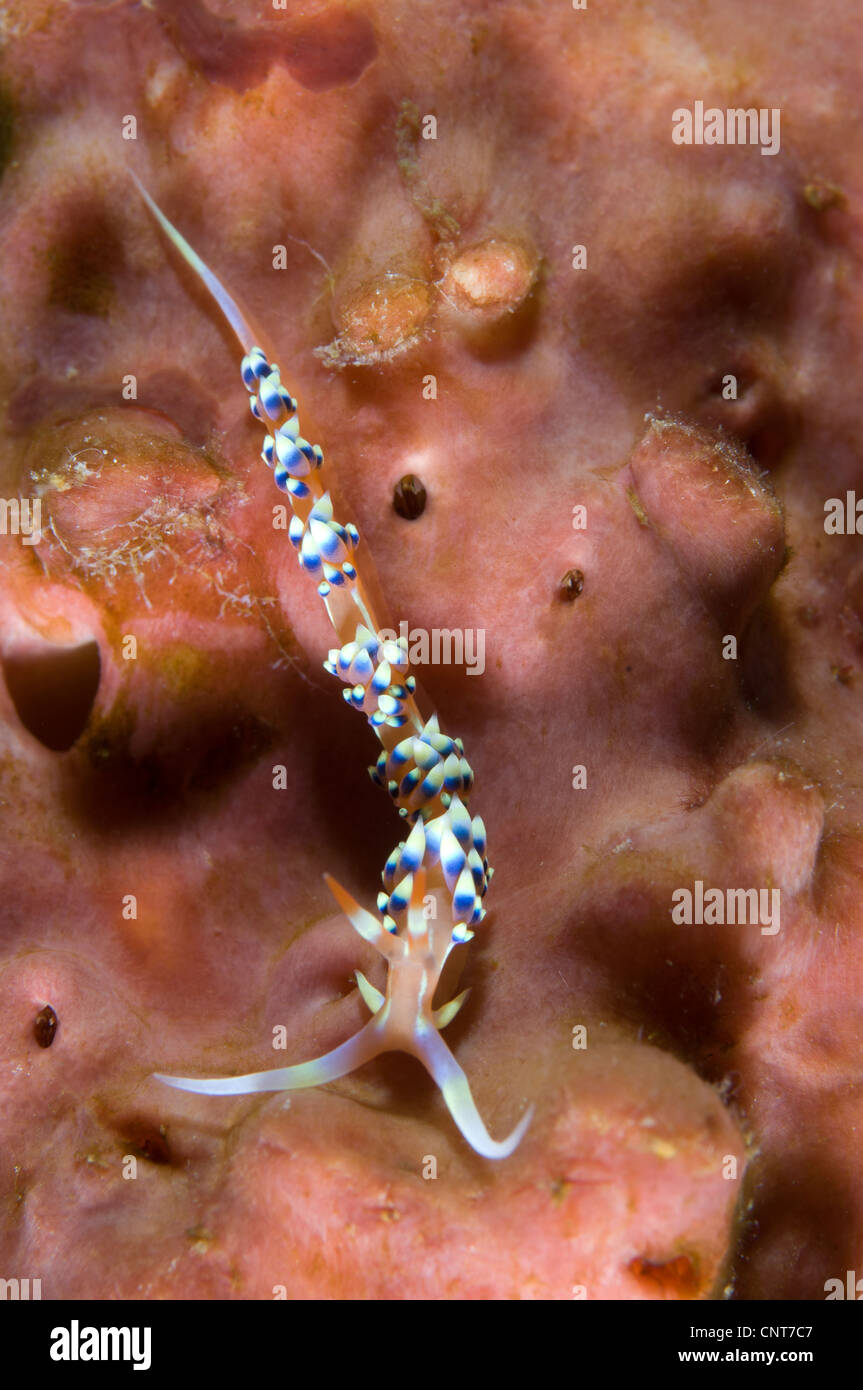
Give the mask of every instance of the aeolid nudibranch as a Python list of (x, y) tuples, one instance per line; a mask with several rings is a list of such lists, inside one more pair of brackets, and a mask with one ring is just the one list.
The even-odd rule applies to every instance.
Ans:
[(357, 985), (373, 1016), (357, 1034), (325, 1055), (296, 1065), (235, 1077), (200, 1079), (156, 1074), (158, 1080), (178, 1089), (210, 1095), (231, 1095), (307, 1088), (334, 1081), (386, 1051), (404, 1051), (420, 1060), (440, 1088), (454, 1121), (473, 1150), (488, 1158), (503, 1158), (515, 1151), (531, 1120), (532, 1106), (505, 1140), (493, 1141), (478, 1113), (466, 1075), (439, 1034), (463, 1005), (467, 990), (436, 1010), (431, 1005), (444, 965), (455, 946), (469, 941), (486, 914), (482, 904), (491, 877), (483, 822), (466, 808), (474, 780), (461, 743), (441, 732), (436, 715), (424, 719), (418, 708), (405, 638), (384, 641), (354, 557), (360, 538), (355, 526), (337, 522), (323, 476), (321, 449), (300, 436), (296, 402), (282, 383), (279, 369), (257, 344), (239, 305), (163, 214), (133, 173), (140, 194), (168, 237), (201, 279), (229, 323), (244, 352), (241, 371), (254, 416), (267, 430), (261, 455), (293, 507), (289, 535), (303, 569), (314, 578), (339, 642), (323, 665), (344, 683), (345, 701), (365, 714), (383, 748), (370, 775), (388, 793), (411, 830), (390, 856), (383, 871), (384, 890), (378, 896), (379, 917), (364, 909), (328, 874), (326, 880), (334, 898), (358, 933), (384, 956), (389, 970), (383, 994), (357, 970)]

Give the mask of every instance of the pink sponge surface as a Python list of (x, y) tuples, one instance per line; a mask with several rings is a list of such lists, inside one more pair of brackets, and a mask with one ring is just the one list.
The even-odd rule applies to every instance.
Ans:
[[(229, 0), (137, 6), (10, 0), (0, 61), (0, 494), (40, 500), (43, 538), (0, 537), (0, 1275), (42, 1277), (43, 1298), (574, 1298), (815, 1298), (863, 1260), (861, 951), (863, 562), (859, 536), (825, 531), (825, 503), (860, 487), (861, 205), (857, 12), (849, 3), (730, 0), (589, 5), (373, 0), (271, 7)], [(168, 1091), (151, 1073), (217, 1076), (290, 1065), (334, 1048), (369, 1018), (352, 972), (384, 987), (382, 961), (334, 910), (321, 876), (330, 871), (370, 906), (400, 821), (364, 771), (378, 748), (321, 664), (332, 641), (324, 610), (281, 528), (230, 334), (135, 192), (128, 167), (246, 307), (301, 405), (304, 435), (321, 444), (340, 515), (356, 523), (395, 622), (484, 633), (484, 671), (434, 664), (418, 671), (426, 702), (466, 744), (496, 871), (486, 919), (462, 962), (472, 998), (446, 1033), (493, 1134), (506, 1133), (531, 1101), (534, 1123), (513, 1157), (494, 1165), (471, 1153), (417, 1062), (390, 1054), (323, 1090), (227, 1099)], [(781, 110), (781, 147), (675, 145), (671, 112), (693, 103)], [(753, 888), (782, 907), (771, 922), (675, 921), (673, 904), (699, 884), (717, 900)], [(406, 473), (421, 479), (428, 503), (414, 521), (393, 510), (393, 488)], [(49, 1047), (35, 1019), (48, 1005), (57, 1017)]]

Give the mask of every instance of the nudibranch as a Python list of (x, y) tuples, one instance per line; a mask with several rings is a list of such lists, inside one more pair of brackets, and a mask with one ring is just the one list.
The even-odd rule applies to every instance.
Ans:
[(309, 1088), (334, 1081), (386, 1051), (403, 1051), (419, 1059), (434, 1079), (460, 1132), (477, 1153), (488, 1158), (505, 1158), (516, 1149), (531, 1121), (532, 1106), (504, 1141), (492, 1140), (476, 1107), (466, 1075), (439, 1034), (461, 1008), (469, 990), (436, 1009), (431, 1006), (445, 963), (456, 946), (470, 941), (486, 914), (482, 903), (491, 877), (483, 821), (467, 809), (474, 778), (461, 741), (444, 735), (434, 714), (425, 719), (418, 708), (405, 638), (386, 640), (354, 559), (360, 538), (355, 525), (338, 523), (323, 479), (323, 451), (300, 436), (296, 401), (281, 381), (280, 370), (258, 344), (239, 305), (158, 207), (139, 180), (131, 174), (144, 200), (167, 236), (206, 286), (243, 348), (241, 372), (253, 415), (267, 430), (261, 455), (293, 509), (288, 533), (302, 568), (314, 578), (340, 645), (330, 651), (324, 668), (343, 682), (345, 701), (365, 714), (383, 749), (370, 770), (373, 781), (387, 791), (410, 830), (384, 865), (377, 917), (362, 907), (329, 875), (324, 876), (332, 895), (357, 932), (384, 956), (388, 969), (385, 994), (378, 990), (357, 970), (357, 985), (373, 1016), (357, 1034), (324, 1055), (297, 1065), (234, 1077), (203, 1079), (156, 1074), (157, 1080), (178, 1089), (210, 1095), (230, 1095)]

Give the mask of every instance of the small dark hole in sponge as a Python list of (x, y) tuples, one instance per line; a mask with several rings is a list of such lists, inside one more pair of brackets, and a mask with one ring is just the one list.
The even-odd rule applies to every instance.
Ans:
[(34, 1021), (34, 1034), (37, 1044), (43, 1048), (49, 1048), (53, 1042), (56, 1033), (58, 1022), (56, 1013), (50, 1005), (45, 1005), (37, 1015)]
[(165, 1166), (172, 1165), (172, 1156), (164, 1125), (156, 1126), (144, 1120), (133, 1119), (120, 1127), (121, 1133), (125, 1130), (124, 1143), (137, 1155), (156, 1165)]
[(156, 1164), (163, 1165), (170, 1164), (171, 1160), (170, 1150), (165, 1135), (160, 1131), (144, 1137), (140, 1144), (140, 1149), (145, 1158)]
[(559, 597), (566, 602), (572, 602), (582, 593), (584, 586), (584, 575), (580, 569), (574, 568), (567, 571), (560, 582), (559, 589)]
[(21, 722), (28, 731), (48, 749), (59, 752), (68, 750), (82, 734), (90, 717), (100, 680), (101, 666), (98, 643), (91, 640), (72, 647), (48, 646), (37, 652), (7, 656), (3, 662), (3, 672), (7, 688)]
[(407, 520), (417, 519), (425, 510), (427, 499), (427, 492), (421, 480), (414, 473), (403, 476), (396, 485), (393, 494), (393, 508), (397, 515)]

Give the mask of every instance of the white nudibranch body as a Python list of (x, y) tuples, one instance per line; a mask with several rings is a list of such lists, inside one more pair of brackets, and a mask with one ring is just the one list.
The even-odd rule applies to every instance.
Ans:
[(455, 946), (471, 940), (485, 913), (482, 904), (490, 879), (484, 823), (466, 809), (474, 778), (460, 741), (441, 733), (436, 715), (424, 720), (418, 710), (405, 640), (382, 640), (354, 557), (360, 538), (355, 526), (337, 522), (322, 476), (323, 451), (300, 436), (296, 401), (282, 383), (278, 366), (256, 345), (244, 314), (216, 277), (175, 229), (133, 174), (139, 190), (157, 221), (214, 297), (245, 351), (240, 370), (254, 416), (267, 430), (261, 455), (294, 510), (288, 533), (302, 568), (315, 579), (340, 644), (330, 652), (324, 669), (343, 681), (345, 701), (365, 714), (383, 747), (375, 766), (369, 770), (374, 782), (386, 790), (411, 829), (387, 860), (377, 903), (380, 919), (363, 908), (329, 875), (324, 876), (333, 896), (357, 932), (384, 956), (388, 969), (385, 994), (356, 971), (358, 987), (373, 1016), (357, 1034), (328, 1053), (305, 1063), (237, 1077), (202, 1079), (156, 1074), (158, 1080), (178, 1089), (214, 1096), (299, 1089), (334, 1081), (386, 1051), (405, 1051), (420, 1060), (435, 1080), (462, 1135), (481, 1156), (501, 1159), (515, 1151), (531, 1120), (532, 1106), (505, 1140), (492, 1140), (474, 1103), (467, 1078), (439, 1033), (455, 1016), (470, 991), (433, 1010), (432, 1001), (445, 964)]

